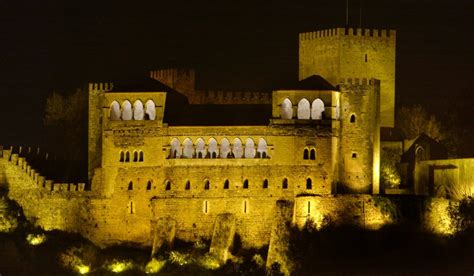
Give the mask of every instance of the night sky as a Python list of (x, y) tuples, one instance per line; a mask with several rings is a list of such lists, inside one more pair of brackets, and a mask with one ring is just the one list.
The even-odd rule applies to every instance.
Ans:
[[(345, 23), (345, 0), (321, 1), (262, 1), (220, 1), (183, 1), (127, 1), (125, 5), (117, 1), (44, 1), (0, 0), (0, 98), (2, 105), (0, 112), (0, 144), (35, 144), (40, 136), (45, 98), (53, 91), (70, 91), (91, 81), (106, 81), (146, 74), (148, 70), (175, 66), (197, 68), (201, 86), (213, 88), (244, 89), (266, 89), (297, 79), (298, 59), (298, 33), (332, 27), (342, 27)], [(402, 1), (350, 0), (350, 26), (359, 26), (359, 7), (363, 7), (362, 26), (369, 28), (393, 28), (397, 29), (397, 104), (422, 104), (435, 114), (453, 113), (460, 117), (459, 125), (472, 129), (474, 114), (473, 101), (474, 43), (474, 1)]]

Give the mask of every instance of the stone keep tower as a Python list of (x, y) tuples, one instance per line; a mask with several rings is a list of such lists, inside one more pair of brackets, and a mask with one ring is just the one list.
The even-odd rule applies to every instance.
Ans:
[(380, 88), (380, 94), (381, 104), (380, 108), (381, 126), (386, 127), (394, 127), (395, 89), (395, 62), (396, 34), (395, 30), (381, 30), (342, 28), (333, 29), (299, 34), (299, 79), (301, 80), (313, 75), (320, 75), (326, 79), (334, 86), (338, 85), (340, 80), (350, 78), (369, 79), (374, 78), (381, 81)]

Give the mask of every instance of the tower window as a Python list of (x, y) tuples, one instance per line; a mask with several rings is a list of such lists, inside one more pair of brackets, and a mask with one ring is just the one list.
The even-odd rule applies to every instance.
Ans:
[(144, 155), (143, 151), (140, 151), (139, 154), (139, 162), (143, 162), (144, 160)]
[(171, 190), (171, 183), (168, 179), (165, 183), (165, 190)]
[(120, 153), (120, 162), (124, 162), (125, 157), (124, 159), (124, 153), (122, 150)]
[(310, 160), (315, 160), (316, 158), (316, 154), (315, 149), (311, 149), (310, 154)]
[(284, 178), (282, 183), (282, 187), (283, 189), (287, 189), (288, 187), (288, 182), (287, 178)]
[(125, 156), (125, 162), (130, 162), (130, 155), (129, 151), (126, 151)]
[(264, 179), (263, 184), (263, 188), (266, 189), (268, 188), (268, 180), (266, 179)]
[(137, 162), (138, 160), (138, 152), (136, 151), (134, 151), (133, 156), (133, 162)]
[(191, 187), (190, 182), (189, 180), (188, 180), (185, 185), (185, 190), (190, 190)]
[(356, 119), (355, 115), (353, 113), (350, 118), (350, 123), (355, 123)]
[(306, 189), (312, 189), (312, 182), (311, 178), (308, 178), (306, 181)]
[(205, 183), (204, 188), (205, 190), (209, 190), (210, 186), (210, 184), (209, 180), (206, 180)]
[(150, 181), (147, 182), (146, 190), (151, 190), (152, 182)]
[(128, 185), (128, 190), (133, 190), (133, 183), (131, 180)]
[(304, 160), (308, 160), (309, 158), (309, 150), (308, 149), (304, 149), (304, 153), (303, 158)]
[(357, 153), (352, 153), (352, 159), (357, 159)]
[(243, 187), (244, 189), (248, 189), (249, 185), (249, 183), (248, 179), (245, 179), (243, 183)]
[(224, 189), (229, 189), (229, 180), (225, 180), (224, 185)]

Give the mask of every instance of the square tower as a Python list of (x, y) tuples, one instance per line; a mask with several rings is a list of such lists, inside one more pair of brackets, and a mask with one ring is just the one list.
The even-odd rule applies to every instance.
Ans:
[(382, 30), (342, 28), (333, 29), (299, 34), (299, 79), (301, 80), (313, 75), (320, 75), (326, 79), (334, 86), (338, 85), (341, 80), (350, 78), (369, 79), (374, 78), (381, 81), (380, 88), (380, 110), (381, 126), (386, 127), (394, 127), (395, 105), (395, 68), (396, 30)]

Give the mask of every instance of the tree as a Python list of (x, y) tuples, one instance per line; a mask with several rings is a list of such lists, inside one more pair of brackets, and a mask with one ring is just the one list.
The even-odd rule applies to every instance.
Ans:
[(45, 108), (45, 113), (43, 121), (48, 133), (48, 140), (57, 153), (62, 153), (64, 158), (71, 160), (84, 160), (87, 151), (85, 147), (87, 142), (87, 114), (86, 110), (87, 106), (87, 94), (78, 88), (73, 94), (68, 95), (64, 95), (54, 92), (47, 98)]
[(444, 139), (445, 135), (442, 131), (442, 126), (441, 124), (434, 115), (430, 115), (421, 105), (408, 106), (410, 107), (403, 106), (397, 113), (396, 123), (396, 127), (402, 132), (407, 139), (412, 139), (418, 136), (423, 133), (436, 140), (440, 141)]

